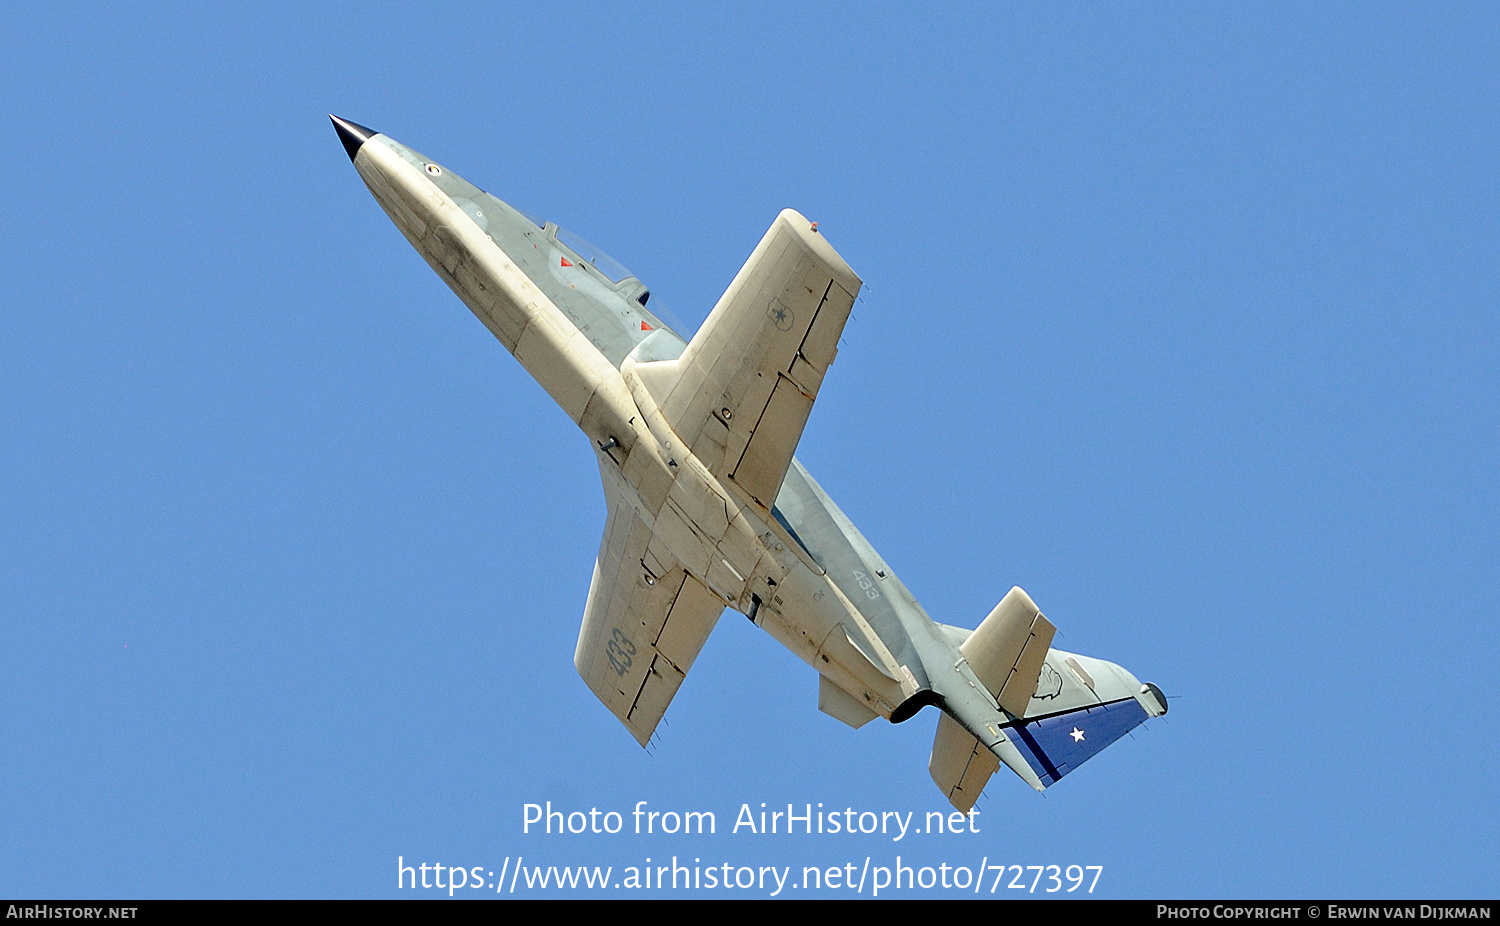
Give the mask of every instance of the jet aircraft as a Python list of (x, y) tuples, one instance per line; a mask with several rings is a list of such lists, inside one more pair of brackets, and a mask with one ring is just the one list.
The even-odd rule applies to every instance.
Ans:
[(974, 631), (933, 621), (892, 570), (793, 455), (862, 282), (809, 221), (790, 208), (780, 213), (698, 331), (687, 339), (652, 312), (647, 287), (612, 259), (552, 223), (532, 218), (473, 185), (438, 162), (358, 123), (331, 117), (344, 149), (378, 203), (418, 253), (588, 436), (599, 467), (608, 511), (573, 661), (584, 681), (641, 745), (646, 745), (726, 606), (744, 615), (818, 671), (818, 708), (855, 729), (878, 717), (900, 724), (931, 704), (940, 710), (928, 771), (953, 806), (967, 812), (1001, 763), (1040, 792), (1139, 724), (1168, 710), (1163, 692), (1113, 663), (1051, 648), (1055, 628), (1021, 587), (1011, 588)]

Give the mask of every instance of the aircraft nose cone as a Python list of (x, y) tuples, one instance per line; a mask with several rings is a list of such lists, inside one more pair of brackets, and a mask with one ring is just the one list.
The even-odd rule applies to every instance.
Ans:
[(340, 118), (331, 114), (330, 118), (345, 149), (352, 162), (360, 148), (365, 141), (379, 133), (364, 126)]

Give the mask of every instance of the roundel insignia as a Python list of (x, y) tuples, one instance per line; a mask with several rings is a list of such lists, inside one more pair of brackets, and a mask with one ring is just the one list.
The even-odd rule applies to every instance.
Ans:
[(767, 315), (774, 323), (778, 330), (789, 331), (795, 322), (793, 311), (778, 298), (774, 298), (769, 302)]

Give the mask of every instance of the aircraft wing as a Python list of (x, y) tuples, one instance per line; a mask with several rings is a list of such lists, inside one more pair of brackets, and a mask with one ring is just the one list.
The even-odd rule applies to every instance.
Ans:
[(714, 473), (742, 490), (768, 512), (784, 478), (862, 281), (801, 214), (789, 209), (780, 214), (679, 359), (638, 364), (641, 381), (656, 400), (668, 425)]
[(602, 469), (609, 513), (592, 579), (575, 656), (575, 667), (594, 693), (619, 718), (642, 745), (646, 745), (724, 609), (724, 602), (684, 570), (659, 542), (653, 543), (653, 531), (613, 480), (613, 473)]

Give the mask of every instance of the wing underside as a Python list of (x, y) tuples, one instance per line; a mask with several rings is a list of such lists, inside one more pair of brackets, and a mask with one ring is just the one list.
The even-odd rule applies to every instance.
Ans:
[(593, 575), (574, 662), (587, 685), (643, 745), (647, 743), (724, 609), (724, 602), (690, 574), (654, 539), (652, 529), (605, 472), (605, 495), (610, 510)]
[(768, 512), (782, 483), (860, 286), (859, 278), (802, 216), (788, 209), (779, 216), (679, 359), (639, 364), (636, 369), (670, 427), (713, 474), (740, 488), (749, 498)]
[[(769, 513), (783, 481), (860, 286), (858, 277), (803, 217), (788, 209), (773, 224), (697, 334), (675, 360), (629, 361), (621, 368), (641, 410), (667, 430), (657, 432), (667, 445), (680, 441), (712, 474)], [(595, 569), (575, 659), (578, 670), (594, 692), (643, 744), (648, 741), (721, 613), (726, 602), (684, 567), (655, 532), (655, 516), (636, 507), (617, 470), (601, 465), (609, 516)], [(663, 532), (683, 541), (682, 532)]]

